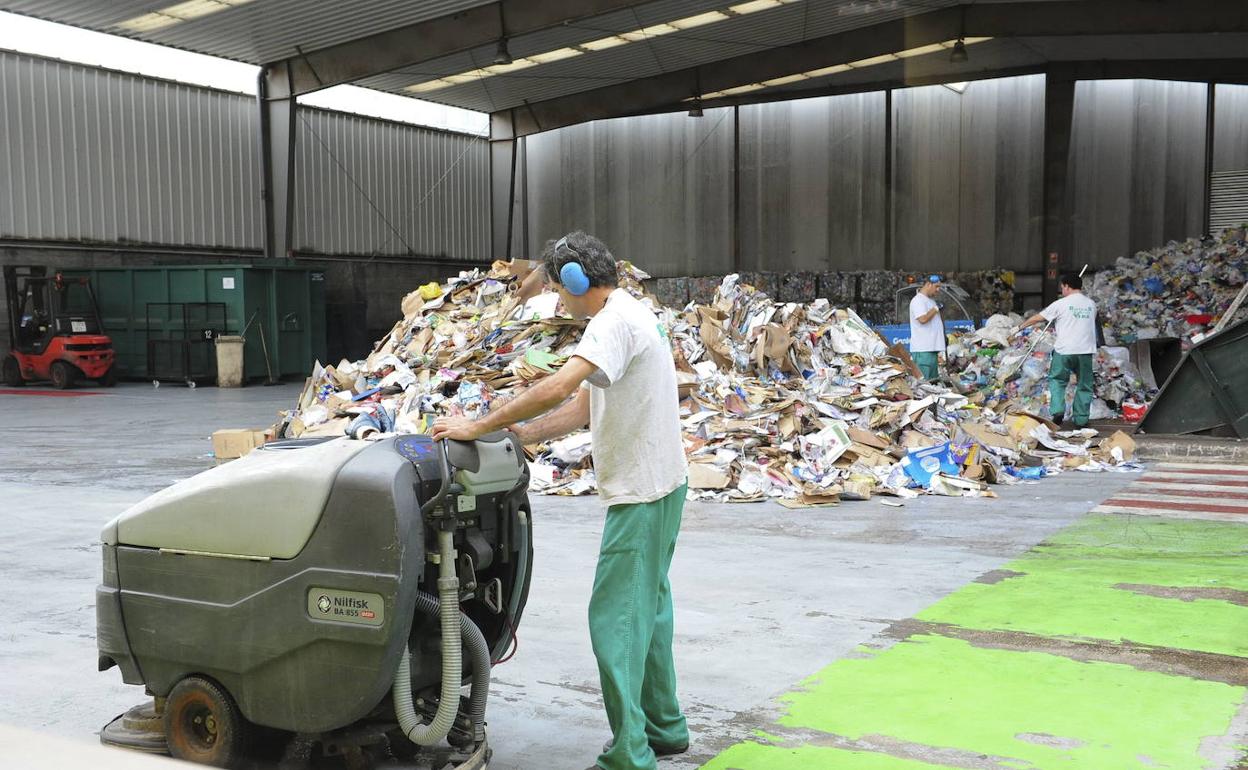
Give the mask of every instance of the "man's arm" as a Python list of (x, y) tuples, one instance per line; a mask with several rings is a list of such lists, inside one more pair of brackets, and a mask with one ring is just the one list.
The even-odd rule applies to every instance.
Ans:
[(550, 414), (513, 428), (523, 444), (532, 445), (564, 436), (588, 425), (590, 417), (590, 401), (588, 389), (578, 388), (577, 395)]
[(572, 356), (559, 371), (541, 381), (504, 405), (478, 420), (462, 417), (443, 417), (434, 422), (432, 437), (436, 440), (447, 438), (462, 440), (470, 440), (520, 421), (527, 420), (543, 414), (564, 402), (577, 390), (582, 382), (598, 368), (580, 356)]
[(917, 317), (918, 322), (924, 324), (926, 323), (939, 313), (939, 307), (933, 307), (925, 313)]
[(1042, 324), (1048, 323), (1049, 319), (1045, 317), (1043, 311), (1032, 316), (1022, 323), (1018, 328), (1011, 332), (1008, 339), (1012, 339), (1022, 333), (1025, 329)]
[(1037, 313), (1028, 319), (1020, 325), (1017, 331), (1020, 332), (1029, 327), (1046, 323), (1048, 319), (1041, 313)]

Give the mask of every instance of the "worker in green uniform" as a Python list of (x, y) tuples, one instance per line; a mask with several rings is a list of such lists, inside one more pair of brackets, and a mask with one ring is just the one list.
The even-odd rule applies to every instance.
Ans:
[(910, 327), (910, 349), (911, 357), (926, 381), (935, 381), (939, 376), (939, 358), (946, 350), (946, 337), (940, 311), (940, 306), (934, 299), (941, 289), (941, 277), (934, 274), (929, 276), (911, 300), (909, 309)]
[(1071, 375), (1076, 376), (1076, 389), (1071, 411), (1074, 425), (1078, 428), (1087, 427), (1094, 393), (1094, 356), (1096, 352), (1096, 304), (1082, 292), (1082, 277), (1074, 273), (1066, 273), (1059, 279), (1062, 297), (1023, 323), (1016, 332), (1043, 323), (1053, 323), (1055, 327), (1055, 342), (1049, 374), (1050, 394), (1049, 410), (1052, 420), (1060, 425), (1065, 418), (1066, 392)]
[[(673, 654), (673, 606), (668, 576), (683, 512), (687, 472), (681, 432), (674, 361), (666, 330), (650, 308), (619, 287), (615, 260), (600, 240), (578, 231), (546, 245), (542, 259), (546, 280), (559, 294), (566, 310), (575, 317), (590, 319), (577, 349), (560, 370), (477, 421), (461, 417), (442, 418), (434, 422), (433, 437), (470, 440), (494, 430), (512, 426), (525, 444), (534, 444), (590, 425), (599, 497), (607, 508), (589, 611), (591, 641), (598, 665), (605, 709), (613, 735), (593, 767), (605, 770), (653, 770), (657, 756), (687, 751), (689, 732), (677, 698)], [(516, 428), (515, 423), (549, 413)]]

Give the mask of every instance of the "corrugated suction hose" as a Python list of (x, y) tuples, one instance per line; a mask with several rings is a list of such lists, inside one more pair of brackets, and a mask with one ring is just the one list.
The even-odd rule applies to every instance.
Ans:
[(392, 691), (396, 714), (403, 732), (415, 744), (425, 746), (432, 745), (444, 739), (453, 725), (459, 707), (459, 692), (462, 681), (462, 650), (458, 604), (459, 581), (455, 572), (456, 554), (453, 544), (453, 532), (440, 529), (438, 533), (439, 575), (437, 583), (440, 604), (439, 613), (442, 638), (442, 674), (440, 699), (434, 719), (427, 725), (421, 723), (413, 707), (410, 668), (410, 651), (405, 647), (401, 655)]

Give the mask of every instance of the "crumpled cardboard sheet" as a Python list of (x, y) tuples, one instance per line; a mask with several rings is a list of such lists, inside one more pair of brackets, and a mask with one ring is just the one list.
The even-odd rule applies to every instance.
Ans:
[[(690, 498), (738, 502), (778, 499), (793, 507), (823, 506), (880, 495), (908, 498), (931, 491), (906, 474), (900, 462), (908, 450), (960, 441), (959, 453), (978, 445), (973, 464), (941, 469), (976, 483), (963, 488), (946, 482), (936, 491), (979, 491), (980, 479), (998, 477), (1007, 484), (1013, 477), (994, 471), (1021, 461), (1036, 439), (1000, 445), (1009, 434), (1005, 403), (990, 405), (940, 385), (921, 382), (856, 312), (821, 299), (808, 303), (778, 303), (734, 273), (718, 282), (708, 303), (679, 309), (660, 306), (642, 287), (645, 274), (624, 262), (621, 285), (654, 306), (671, 339), (681, 395), (681, 422), (690, 470)], [(556, 371), (574, 350), (584, 325), (565, 316), (546, 296), (518, 308), (513, 296), (520, 270), (500, 261), (488, 271), (467, 271), (442, 284), (440, 294), (423, 287), (404, 299), (405, 315), (364, 360), (317, 367), (297, 402), (276, 428), (285, 436), (337, 430), (358, 412), (376, 406), (391, 416), (395, 433), (427, 432), (438, 415), (480, 416), (508, 397)], [(585, 432), (531, 448), (532, 491), (573, 496), (595, 492), (589, 433)], [(1104, 470), (1117, 455), (1075, 447)], [(1054, 452), (1038, 460), (1059, 473), (1068, 454)]]

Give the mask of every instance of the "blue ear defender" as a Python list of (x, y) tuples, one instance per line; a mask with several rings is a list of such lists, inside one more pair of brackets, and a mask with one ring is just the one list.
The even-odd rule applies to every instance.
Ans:
[[(560, 283), (574, 296), (581, 296), (587, 293), (590, 287), (589, 279), (579, 261), (572, 261), (564, 264), (560, 269), (559, 274)], [(560, 248), (565, 248), (579, 256), (575, 249), (568, 245), (566, 235), (556, 243), (555, 248), (556, 253)]]
[(568, 262), (560, 270), (560, 282), (573, 296), (580, 296), (586, 294), (590, 287), (589, 280), (582, 267), (578, 262)]

